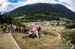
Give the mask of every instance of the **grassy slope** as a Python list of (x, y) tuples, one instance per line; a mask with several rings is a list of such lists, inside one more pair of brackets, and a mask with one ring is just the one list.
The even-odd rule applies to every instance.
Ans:
[[(14, 33), (14, 36), (17, 42), (18, 42), (22, 49), (65, 49), (69, 49), (69, 47), (67, 48), (67, 46), (63, 41), (60, 34), (57, 32), (54, 33), (59, 36), (54, 36), (53, 39), (50, 35), (50, 37), (47, 35), (43, 35), (40, 39), (38, 38), (33, 39), (26, 37), (26, 34), (20, 33)], [(59, 28), (61, 27), (57, 27), (57, 29)], [(23, 39), (23, 37), (24, 37), (24, 38)]]

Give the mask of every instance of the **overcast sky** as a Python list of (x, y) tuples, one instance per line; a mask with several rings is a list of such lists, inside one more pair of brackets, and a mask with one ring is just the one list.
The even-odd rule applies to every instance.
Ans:
[(48, 3), (57, 4), (58, 3), (64, 5), (70, 9), (75, 12), (75, 0), (0, 0), (0, 12), (8, 12), (12, 10), (21, 6), (28, 5), (28, 4), (41, 3)]

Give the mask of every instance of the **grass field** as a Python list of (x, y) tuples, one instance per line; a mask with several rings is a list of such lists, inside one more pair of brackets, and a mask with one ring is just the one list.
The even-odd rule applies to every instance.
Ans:
[(53, 37), (44, 36), (44, 35), (40, 38), (36, 38), (34, 39), (26, 37), (25, 34), (19, 33), (15, 33), (14, 37), (15, 37), (16, 40), (21, 47), (23, 49), (68, 49), (69, 48), (67, 44), (66, 45), (60, 37), (55, 37), (51, 38)]

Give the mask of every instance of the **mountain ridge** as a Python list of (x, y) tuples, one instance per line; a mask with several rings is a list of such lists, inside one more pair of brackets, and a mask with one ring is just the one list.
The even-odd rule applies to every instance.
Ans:
[(75, 13), (66, 7), (60, 4), (56, 4), (42, 3), (35, 3), (37, 4), (32, 4), (23, 6), (16, 9), (5, 14), (16, 17), (25, 15), (29, 16), (33, 16), (40, 15), (42, 14), (55, 16), (60, 17), (64, 17), (70, 19), (74, 19), (75, 17)]

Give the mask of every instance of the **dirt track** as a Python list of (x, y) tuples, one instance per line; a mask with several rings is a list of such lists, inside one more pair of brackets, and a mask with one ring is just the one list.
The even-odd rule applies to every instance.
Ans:
[(8, 33), (4, 33), (6, 34), (0, 34), (0, 49), (19, 49), (13, 40), (11, 35)]

